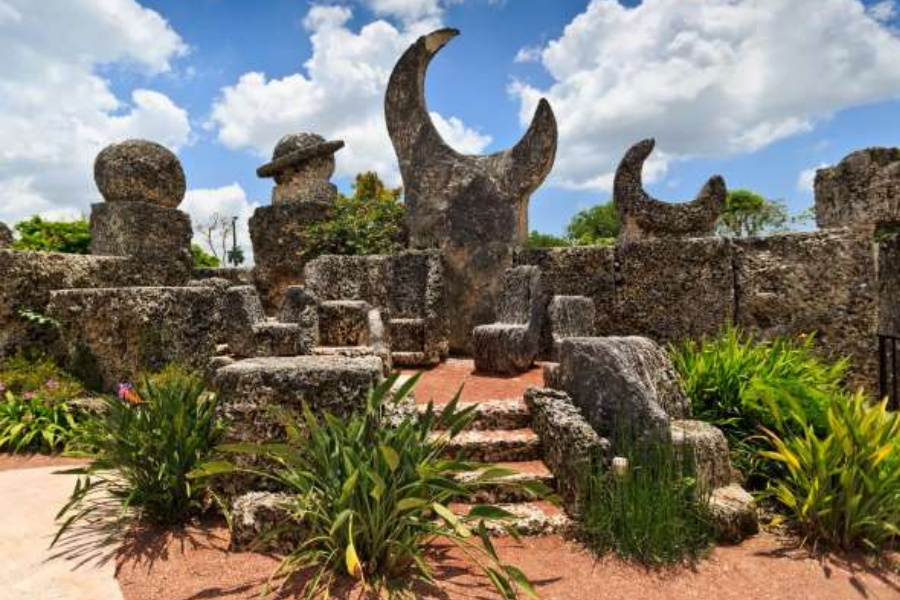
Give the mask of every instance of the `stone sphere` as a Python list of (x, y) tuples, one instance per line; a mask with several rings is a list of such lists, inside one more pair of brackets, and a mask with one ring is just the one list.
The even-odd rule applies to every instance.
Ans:
[(183, 199), (186, 191), (185, 175), (180, 162), (176, 155), (162, 145), (146, 140), (128, 140), (121, 143), (111, 145), (102, 150), (95, 159), (94, 172), (95, 182), (106, 202), (145, 202), (168, 208), (177, 208)]

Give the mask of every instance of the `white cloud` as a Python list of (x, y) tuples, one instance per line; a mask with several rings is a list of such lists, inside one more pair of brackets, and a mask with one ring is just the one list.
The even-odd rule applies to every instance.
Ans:
[[(276, 142), (284, 134), (300, 131), (310, 131), (346, 141), (346, 147), (337, 154), (337, 174), (351, 177), (362, 171), (374, 170), (394, 184), (399, 182), (396, 160), (384, 123), (383, 102), (386, 84), (396, 60), (415, 39), (432, 28), (434, 23), (422, 21), (402, 24), (399, 28), (385, 20), (376, 20), (353, 32), (348, 26), (352, 10), (342, 6), (313, 6), (303, 22), (311, 33), (312, 55), (304, 65), (304, 72), (270, 80), (264, 73), (252, 72), (242, 75), (234, 85), (224, 88), (212, 111), (209, 126), (217, 130), (219, 142), (232, 149), (250, 149), (263, 158), (269, 157)], [(465, 126), (457, 117), (435, 119), (451, 142), (460, 144), (460, 151), (479, 152), (490, 142), (490, 138)]]
[(438, 132), (446, 143), (460, 152), (466, 154), (476, 154), (481, 152), (493, 141), (490, 136), (469, 128), (457, 117), (451, 117), (446, 119), (436, 112), (430, 111), (431, 118)]
[(161, 16), (132, 0), (40, 0), (0, 0), (0, 123), (0, 139), (6, 140), (0, 152), (0, 220), (13, 221), (35, 214), (76, 216), (87, 212), (90, 203), (99, 199), (92, 180), (92, 163), (97, 152), (108, 143), (131, 137), (148, 137), (176, 149), (187, 142), (190, 130), (187, 114), (162, 93), (136, 88), (126, 102), (116, 97), (97, 69), (114, 64), (150, 76), (170, 71), (174, 59), (187, 53), (187, 46)]
[[(857, 0), (730, 0), (716, 3), (705, 0), (649, 0), (630, 8), (613, 0), (595, 0), (566, 27), (561, 37), (544, 46), (540, 60), (554, 81), (545, 90), (517, 81), (509, 90), (519, 100), (521, 123), (529, 121), (538, 98), (546, 95), (554, 109), (560, 125), (560, 147), (553, 178), (556, 183), (575, 188), (608, 188), (610, 174), (628, 146), (644, 137), (657, 137), (659, 150), (669, 152), (669, 160), (693, 156), (751, 152), (775, 141), (814, 128), (818, 122), (845, 108), (900, 97), (900, 39)], [(876, 10), (883, 17), (887, 8)]]
[(796, 186), (799, 191), (805, 192), (811, 194), (814, 192), (814, 183), (817, 170), (830, 166), (826, 163), (821, 163), (816, 166), (804, 170), (799, 173)]
[[(248, 265), (253, 265), (252, 245), (249, 233), (249, 220), (259, 203), (250, 201), (241, 185), (237, 183), (233, 183), (217, 188), (201, 188), (188, 190), (185, 199), (180, 208), (191, 216), (195, 234), (194, 241), (206, 250), (210, 250), (205, 240), (199, 233), (200, 226), (208, 223), (216, 215), (229, 219), (233, 217), (238, 217), (237, 228), (237, 244), (243, 248)], [(231, 248), (231, 238), (228, 237), (228, 248)], [(221, 254), (221, 250), (217, 250), (217, 254)]]
[(881, 22), (888, 22), (897, 17), (898, 11), (896, 4), (894, 0), (883, 0), (867, 8), (868, 13), (875, 19)]

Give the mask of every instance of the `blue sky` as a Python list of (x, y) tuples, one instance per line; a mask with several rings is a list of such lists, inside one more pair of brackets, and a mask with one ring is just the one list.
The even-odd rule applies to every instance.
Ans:
[(691, 198), (712, 173), (722, 174), (730, 187), (750, 187), (799, 211), (811, 205), (810, 173), (860, 147), (897, 144), (900, 101), (900, 39), (897, 32), (898, 12), (892, 0), (647, 0), (643, 3), (589, 0), (337, 0), (315, 4), (300, 0), (41, 0), (0, 0), (0, 51), (13, 58), (0, 68), (0, 135), (19, 142), (0, 154), (0, 220), (13, 221), (36, 212), (56, 216), (84, 214), (98, 197), (91, 181), (91, 159), (106, 144), (129, 136), (156, 139), (179, 151), (191, 189), (184, 206), (199, 223), (215, 212), (249, 215), (256, 205), (267, 203), (272, 183), (254, 176), (280, 134), (306, 130), (346, 139), (349, 146), (338, 154), (338, 184), (346, 190), (352, 173), (369, 168), (398, 183), (396, 165), (380, 118), (384, 82), (400, 52), (419, 34), (443, 25), (463, 31), (432, 63), (426, 89), (429, 105), (449, 141), (465, 152), (489, 152), (510, 146), (522, 135), (538, 96), (548, 96), (560, 122), (560, 150), (552, 176), (531, 200), (531, 228), (558, 234), (576, 211), (607, 199), (611, 172), (628, 145), (650, 135), (658, 139), (657, 153), (647, 167), (648, 190), (673, 202)]

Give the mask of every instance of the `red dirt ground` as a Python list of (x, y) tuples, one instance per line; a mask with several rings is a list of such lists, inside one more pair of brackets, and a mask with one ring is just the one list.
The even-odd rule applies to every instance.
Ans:
[[(449, 359), (435, 367), (425, 370), (414, 391), (414, 395), (418, 403), (426, 403), (433, 400), (437, 404), (449, 402), (458, 390), (461, 383), (464, 384), (462, 401), (473, 402), (521, 398), (526, 388), (533, 386), (543, 387), (542, 367), (537, 366), (524, 373), (512, 376), (501, 376), (484, 374), (475, 372), (473, 361), (468, 359)], [(409, 375), (415, 374), (417, 370), (403, 370), (402, 374)]]
[[(737, 546), (715, 548), (710, 557), (695, 566), (653, 572), (609, 557), (598, 562), (581, 546), (554, 536), (522, 540), (521, 545), (511, 540), (499, 542), (503, 559), (522, 568), (535, 584), (540, 597), (549, 600), (683, 600), (700, 599), (737, 600), (879, 600), (900, 598), (900, 575), (833, 558), (815, 559), (804, 552), (787, 549), (772, 535), (762, 534)], [(290, 593), (265, 597), (261, 592), (268, 575), (277, 566), (277, 558), (255, 553), (228, 553), (226, 530), (220, 526), (206, 530), (192, 529), (180, 534), (144, 534), (123, 550), (118, 578), (126, 600), (253, 600), (295, 597), (300, 582), (294, 582)], [(436, 548), (434, 554), (442, 556), (438, 577), (442, 590), (424, 589), (416, 593), (416, 598), (440, 600), (492, 600), (497, 598), (485, 579), (471, 574), (447, 548)], [(358, 593), (342, 592), (336, 598), (358, 598)]]
[(5, 471), (19, 469), (25, 469), (47, 467), (63, 467), (83, 464), (87, 461), (81, 459), (64, 457), (60, 456), (50, 456), (37, 454), (27, 455), (20, 455), (5, 453), (0, 453), (0, 471)]

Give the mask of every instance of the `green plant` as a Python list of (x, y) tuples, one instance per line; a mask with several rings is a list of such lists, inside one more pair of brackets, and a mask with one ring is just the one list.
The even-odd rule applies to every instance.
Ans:
[(526, 247), (531, 248), (540, 248), (563, 247), (570, 246), (571, 243), (568, 239), (550, 234), (543, 233), (536, 231), (531, 231), (527, 240)]
[(787, 519), (813, 544), (822, 543), (846, 549), (862, 546), (871, 549), (884, 549), (900, 540), (900, 414), (887, 410), (887, 403), (870, 404), (865, 394), (860, 392), (848, 397), (836, 396), (827, 408), (827, 432), (822, 436), (801, 407), (791, 406), (784, 410), (780, 403), (770, 400), (771, 413), (780, 421), (791, 422), (778, 429), (785, 430), (799, 427), (800, 434), (786, 436), (767, 428), (764, 436), (772, 449), (759, 452), (763, 457), (781, 464), (784, 468), (769, 484), (767, 495), (776, 500), (786, 512)]
[(200, 268), (216, 268), (220, 266), (220, 260), (215, 256), (206, 252), (200, 245), (194, 243), (190, 245), (195, 267)]
[(612, 245), (619, 233), (621, 225), (619, 219), (618, 211), (614, 203), (609, 201), (578, 212), (571, 220), (567, 228), (567, 237), (574, 245)]
[(699, 558), (713, 540), (709, 522), (707, 490), (700, 490), (689, 460), (678, 455), (667, 440), (651, 443), (636, 443), (623, 434), (616, 445), (617, 453), (627, 460), (627, 467), (620, 473), (602, 466), (599, 461), (585, 476), (583, 507), (583, 533), (588, 546), (600, 553), (614, 551), (624, 558), (651, 565), (671, 564)]
[[(307, 568), (315, 572), (305, 588), (307, 597), (326, 593), (338, 575), (349, 575), (377, 596), (383, 591), (404, 594), (416, 580), (432, 581), (432, 573), (425, 560), (425, 546), (437, 537), (453, 543), (483, 571), (504, 598), (514, 598), (519, 590), (534, 596), (532, 586), (516, 567), (502, 563), (489, 539), (486, 522), (496, 521), (505, 526), (512, 515), (493, 506), (476, 506), (465, 516), (456, 516), (447, 506), (452, 499), (468, 495), (474, 488), (510, 474), (508, 470), (486, 467), (473, 482), (461, 481), (455, 476), (476, 469), (476, 464), (444, 457), (446, 445), (473, 420), (473, 408), (458, 410), (458, 395), (437, 417), (430, 405), (423, 417), (409, 416), (396, 425), (387, 424), (385, 414), (389, 402), (401, 402), (418, 380), (414, 377), (390, 396), (397, 379), (394, 375), (370, 393), (365, 411), (343, 420), (325, 412), (320, 418), (304, 407), (302, 421), (284, 411), (276, 414), (288, 437), (286, 443), (225, 445), (220, 450), (264, 457), (276, 465), (272, 470), (239, 468), (228, 462), (213, 462), (198, 470), (199, 477), (242, 470), (271, 480), (294, 496), (293, 521), (285, 526), (301, 532), (305, 541), (288, 554), (272, 577), (276, 579)], [(543, 493), (541, 486), (532, 486), (534, 493)]]
[(0, 449), (16, 452), (36, 452), (53, 453), (63, 449), (77, 427), (82, 413), (67, 402), (47, 400), (28, 392), (21, 396), (14, 395), (11, 391), (6, 391), (0, 405)]
[(794, 405), (801, 407), (809, 422), (820, 432), (826, 425), (826, 411), (832, 397), (843, 392), (842, 381), (849, 363), (845, 360), (828, 363), (814, 354), (812, 335), (801, 341), (785, 337), (763, 342), (734, 328), (729, 328), (716, 338), (700, 342), (684, 341), (680, 346), (669, 348), (672, 359), (686, 393), (691, 401), (695, 418), (711, 422), (723, 430), (729, 442), (734, 463), (747, 479), (748, 487), (761, 490), (774, 465), (758, 456), (761, 442), (758, 436), (760, 425), (782, 432), (765, 399), (774, 397), (783, 407)]
[(753, 236), (768, 232), (776, 232), (784, 230), (789, 218), (787, 209), (783, 202), (769, 200), (761, 195), (746, 189), (729, 190), (726, 199), (726, 204), (717, 224), (717, 229), (723, 234), (738, 237)]
[(98, 418), (86, 423), (80, 443), (91, 450), (79, 454), (91, 458), (90, 465), (66, 471), (80, 476), (70, 498), (57, 517), (63, 520), (54, 542), (75, 522), (102, 515), (115, 505), (115, 524), (123, 524), (137, 518), (165, 524), (179, 523), (202, 507), (207, 495), (204, 478), (188, 479), (187, 474), (208, 458), (221, 437), (224, 428), (215, 415), (216, 400), (214, 395), (205, 391), (199, 378), (178, 367), (169, 367), (160, 374), (144, 377), (136, 389), (123, 383), (117, 397), (106, 397)]
[(49, 221), (35, 215), (30, 219), (16, 223), (15, 228), (18, 233), (18, 239), (13, 243), (13, 248), (17, 250), (24, 250), (81, 254), (89, 254), (91, 238), (89, 224), (87, 220), (83, 218), (71, 221)]
[(20, 353), (0, 361), (0, 394), (8, 390), (17, 396), (38, 396), (46, 402), (63, 402), (70, 401), (84, 395), (84, 388), (81, 382), (59, 367), (52, 358), (39, 354), (34, 355)]

